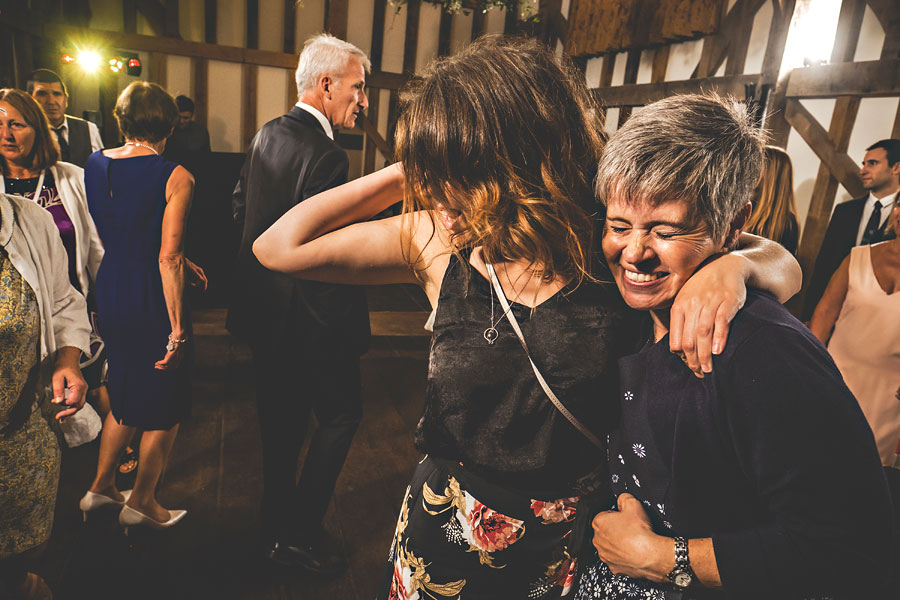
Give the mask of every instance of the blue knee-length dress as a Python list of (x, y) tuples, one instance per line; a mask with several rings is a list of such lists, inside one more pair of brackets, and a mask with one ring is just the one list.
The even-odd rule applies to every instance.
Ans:
[(177, 369), (155, 370), (154, 363), (163, 358), (171, 327), (163, 291), (158, 260), (160, 249), (163, 214), (166, 207), (166, 184), (177, 164), (155, 155), (112, 159), (97, 151), (85, 163), (85, 183), (89, 209), (105, 249), (105, 254), (98, 272), (96, 283), (99, 325), (107, 349), (109, 373), (108, 387), (112, 412), (118, 423), (147, 430), (168, 429), (189, 415), (192, 351), (190, 316), (185, 302), (184, 327), (189, 339), (186, 355)]

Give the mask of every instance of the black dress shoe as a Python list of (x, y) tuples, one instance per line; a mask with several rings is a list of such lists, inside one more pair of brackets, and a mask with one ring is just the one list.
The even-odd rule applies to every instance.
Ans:
[(310, 572), (328, 576), (335, 576), (343, 572), (347, 567), (346, 561), (340, 554), (330, 551), (319, 545), (293, 545), (276, 542), (266, 551), (266, 558), (272, 563), (286, 567), (298, 567)]

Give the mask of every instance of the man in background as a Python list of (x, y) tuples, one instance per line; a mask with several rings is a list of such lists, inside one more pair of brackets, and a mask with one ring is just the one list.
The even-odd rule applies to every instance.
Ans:
[(170, 160), (182, 165), (194, 175), (195, 179), (199, 179), (211, 152), (210, 145), (210, 139), (208, 131), (202, 124), (194, 120), (195, 104), (190, 98), (184, 95), (180, 95), (175, 98), (179, 116), (174, 131), (167, 141), (164, 156)]
[(804, 300), (803, 321), (809, 321), (832, 275), (854, 246), (878, 243), (893, 236), (889, 221), (892, 204), (900, 191), (900, 139), (883, 139), (868, 147), (860, 169), (860, 175), (866, 195), (839, 204), (835, 207), (818, 254), (812, 276)]
[(94, 123), (66, 114), (69, 96), (66, 85), (57, 73), (48, 69), (38, 69), (33, 72), (27, 84), (27, 91), (44, 109), (60, 147), (62, 161), (71, 163), (83, 167), (90, 154), (103, 148), (103, 142), (98, 128)]
[[(371, 63), (361, 50), (326, 33), (308, 39), (301, 53), (296, 73), (299, 102), (286, 114), (265, 124), (252, 140), (233, 198), (233, 216), (243, 231), (234, 276), (235, 290), (228, 316), (228, 329), (251, 346), (263, 450), (264, 487), (261, 516), (265, 558), (274, 563), (334, 576), (347, 566), (343, 558), (325, 546), (322, 521), (362, 413), (359, 358), (368, 346), (370, 332), (365, 294), (361, 287), (298, 280), (266, 270), (251, 252), (253, 242), (289, 209), (313, 195), (347, 182), (349, 163), (347, 155), (334, 140), (335, 127), (353, 128), (358, 115), (368, 107), (364, 82)], [(297, 481), (297, 466), (311, 411), (315, 411), (317, 425)]]

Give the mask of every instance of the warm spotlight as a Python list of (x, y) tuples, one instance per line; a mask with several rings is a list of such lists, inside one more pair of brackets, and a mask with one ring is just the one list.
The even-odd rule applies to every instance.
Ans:
[(101, 58), (95, 51), (81, 51), (78, 56), (77, 59), (78, 64), (87, 72), (92, 73), (97, 71), (101, 63)]
[(797, 0), (785, 47), (779, 79), (795, 68), (824, 64), (829, 61), (833, 46), (841, 7), (841, 0)]

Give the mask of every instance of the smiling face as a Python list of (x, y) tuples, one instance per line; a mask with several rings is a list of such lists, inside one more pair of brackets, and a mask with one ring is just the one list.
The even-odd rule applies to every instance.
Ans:
[(860, 170), (860, 175), (864, 188), (878, 194), (884, 191), (890, 191), (900, 175), (900, 160), (892, 166), (888, 164), (887, 151), (883, 148), (876, 148), (866, 152)]
[(324, 101), (325, 115), (333, 126), (351, 129), (355, 126), (358, 115), (368, 108), (368, 101), (365, 91), (365, 69), (360, 59), (355, 56), (351, 55), (342, 74), (329, 82)]
[(28, 125), (21, 113), (9, 103), (0, 100), (0, 154), (9, 163), (26, 168), (31, 168), (31, 155), (34, 144), (36, 132), (34, 128)]
[(646, 202), (630, 203), (614, 199), (608, 202), (602, 244), (602, 248), (621, 295), (630, 307), (654, 312), (654, 320), (668, 324), (668, 310), (681, 288), (706, 259), (724, 249), (725, 239), (716, 241), (711, 236), (709, 227), (690, 218), (688, 203), (681, 201), (668, 202), (655, 207)]
[(34, 82), (34, 88), (32, 94), (34, 98), (42, 107), (47, 116), (50, 123), (54, 128), (62, 126), (67, 108), (67, 95), (59, 82), (48, 83), (42, 82)]

